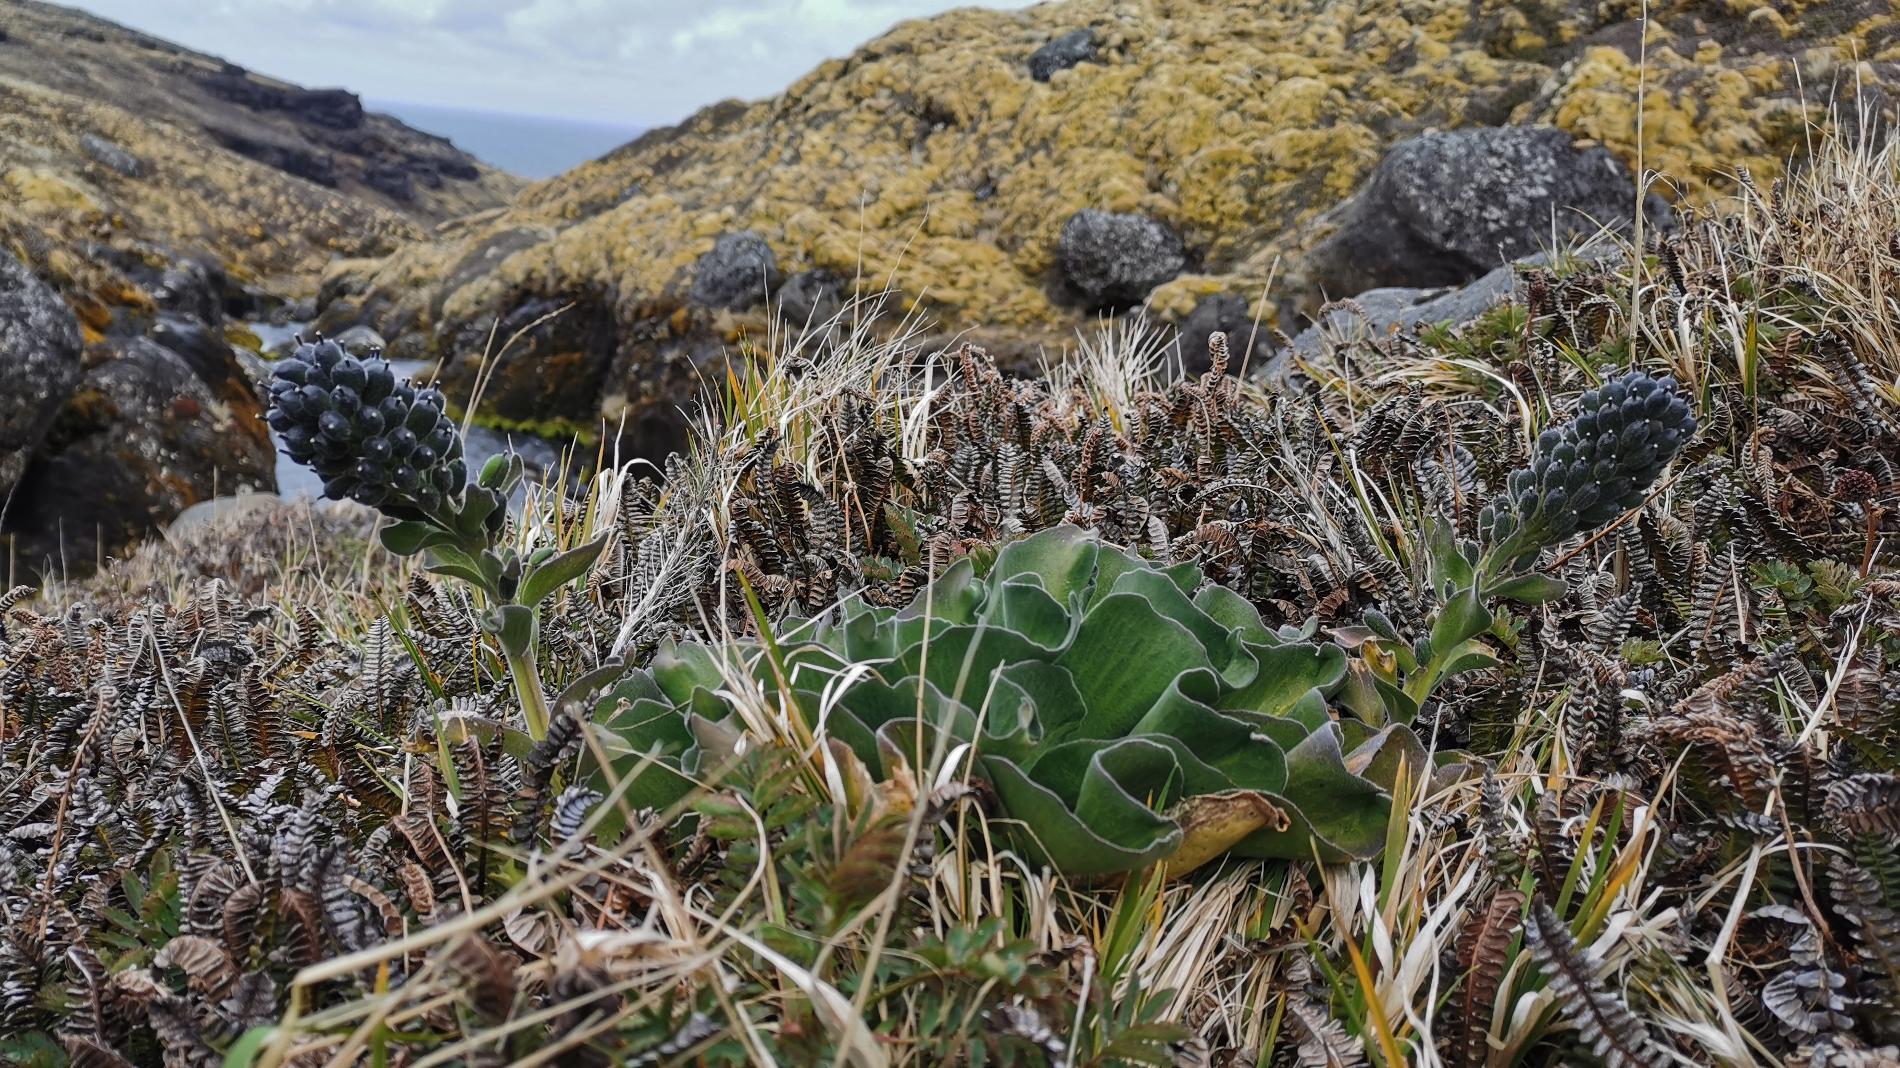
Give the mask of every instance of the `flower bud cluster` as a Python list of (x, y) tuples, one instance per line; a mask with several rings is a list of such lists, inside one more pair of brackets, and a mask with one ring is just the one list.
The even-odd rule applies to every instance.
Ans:
[(397, 381), (389, 362), (373, 354), (359, 361), (334, 341), (306, 342), (273, 367), (268, 424), (281, 435), (285, 454), (314, 470), (323, 481), (326, 498), (350, 498), (370, 506), (404, 505), (430, 510), (462, 493), (468, 477), (459, 430), (445, 412), (445, 398), (439, 390)]
[(1544, 431), (1539, 437), (1529, 466), (1510, 473), (1505, 491), (1484, 508), (1479, 521), (1480, 535), (1492, 546), (1513, 539), (1526, 550), (1547, 545), (1601, 526), (1641, 503), (1650, 486), (1696, 431), (1696, 418), (1672, 377), (1655, 378), (1637, 370), (1613, 377), (1581, 396), (1576, 415), (1568, 422)]

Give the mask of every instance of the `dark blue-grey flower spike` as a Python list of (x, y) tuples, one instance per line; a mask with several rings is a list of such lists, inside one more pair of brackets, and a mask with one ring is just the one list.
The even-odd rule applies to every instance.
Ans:
[(1483, 635), (1494, 625), (1491, 604), (1499, 599), (1537, 605), (1566, 595), (1565, 583), (1532, 567), (1543, 548), (1600, 527), (1641, 504), (1655, 481), (1696, 431), (1696, 419), (1673, 379), (1631, 370), (1582, 395), (1573, 418), (1540, 434), (1530, 464), (1509, 474), (1505, 488), (1478, 516), (1478, 541), (1461, 540), (1449, 526), (1435, 523), (1428, 531), (1431, 589), (1439, 601), (1428, 635), (1408, 642), (1376, 608), (1365, 613), (1366, 640), (1384, 655), (1373, 659), (1374, 681), (1388, 714), (1403, 723), (1417, 716), (1446, 677), (1496, 663)]
[(1486, 545), (1509, 555), (1509, 563), (1576, 534), (1593, 530), (1641, 504), (1650, 487), (1696, 431), (1696, 418), (1671, 377), (1654, 378), (1637, 370), (1608, 379), (1602, 386), (1582, 394), (1574, 418), (1540, 434), (1530, 465), (1509, 474), (1505, 492), (1484, 509), (1479, 518), (1479, 535)]
[(325, 497), (354, 499), (397, 520), (380, 531), (384, 546), (397, 555), (425, 554), (429, 571), (467, 581), (485, 595), (484, 629), (495, 637), (516, 687), (527, 735), (538, 741), (547, 731), (550, 710), (537, 665), (539, 602), (585, 574), (604, 546), (604, 537), (566, 549), (542, 548), (525, 557), (503, 541), (509, 495), (522, 478), (523, 464), (514, 454), (491, 457), (471, 486), (461, 437), (440, 391), (397, 380), (390, 364), (377, 353), (358, 360), (332, 340), (303, 343), (272, 370), (268, 424), (281, 435), (288, 457), (314, 470), (323, 481)]
[(269, 389), (271, 400), (268, 422), (281, 436), (286, 455), (311, 469), (322, 479), (325, 497), (352, 499), (372, 507), (407, 506), (426, 513), (462, 495), (468, 475), (460, 433), (447, 414), (442, 392), (397, 379), (388, 361), (373, 353), (360, 361), (331, 340), (300, 344), (292, 355), (274, 366)]

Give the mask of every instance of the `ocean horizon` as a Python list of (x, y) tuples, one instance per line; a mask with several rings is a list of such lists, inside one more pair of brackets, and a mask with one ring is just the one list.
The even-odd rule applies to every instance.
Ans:
[(632, 140), (651, 127), (605, 123), (458, 108), (389, 100), (365, 100), (366, 108), (391, 115), (417, 129), (450, 139), (457, 147), (498, 168), (529, 179), (546, 179), (603, 155)]

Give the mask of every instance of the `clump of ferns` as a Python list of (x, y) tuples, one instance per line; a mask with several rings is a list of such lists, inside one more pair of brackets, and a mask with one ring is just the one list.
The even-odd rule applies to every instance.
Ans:
[[(514, 752), (500, 733), (442, 738), (443, 762), (414, 759), (441, 703), (455, 717), (495, 718), (511, 699), (508, 682), (426, 671), (413, 648), (433, 627), (473, 638), (467, 598), (424, 582), (410, 590), (411, 635), (379, 620), (359, 644), (336, 641), (310, 612), (243, 602), (214, 581), (199, 585), (179, 611), (157, 603), (42, 615), (25, 608), (22, 590), (6, 597), (0, 651), (0, 1056), (23, 1059), (60, 1046), (75, 1060), (198, 1063), (224, 1056), (241, 1033), (277, 1020), (297, 971), (486, 904), (522, 877), (521, 857), (566, 848), (572, 812), (554, 767), (573, 734)], [(306, 993), (306, 1007), (352, 996), (377, 980), (367, 973), (342, 977)], [(524, 928), (509, 936), (523, 954), (549, 949), (547, 934)], [(587, 898), (572, 903), (576, 919), (597, 921), (602, 903)], [(401, 984), (417, 961), (391, 960), (384, 981)]]

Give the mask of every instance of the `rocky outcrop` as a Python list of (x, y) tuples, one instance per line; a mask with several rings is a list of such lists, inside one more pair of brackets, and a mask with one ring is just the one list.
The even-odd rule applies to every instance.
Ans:
[[(0, 253), (0, 293), (29, 294), (24, 307), (0, 295), (0, 377), (16, 369), (31, 383), (41, 383), (43, 431), (5, 462), (13, 477), (11, 501), (0, 524), (12, 558), (29, 571), (81, 572), (163, 528), (179, 510), (212, 497), (247, 489), (275, 489), (274, 458), (253, 380), (226, 337), (226, 305), (243, 302), (219, 268), (190, 258), (163, 265), (118, 264), (138, 280), (147, 303), (117, 310), (85, 327), (86, 343), (72, 313), (52, 290)], [(21, 394), (8, 387), (0, 395), (0, 412)], [(43, 357), (30, 368), (35, 350)]]
[(1164, 223), (1142, 214), (1112, 213), (1090, 209), (1075, 213), (1064, 225), (1058, 239), (1057, 258), (1064, 277), (1089, 308), (1124, 308), (1140, 305), (1154, 289), (1180, 275), (1187, 262), (1180, 236)]
[(150, 339), (136, 336), (101, 344), (103, 359), (88, 370), (28, 465), (6, 520), (14, 557), (31, 572), (80, 573), (159, 530), (184, 508), (212, 497), (248, 489), (274, 488), (274, 453), (262, 423), (259, 400), (230, 357), (221, 381), (209, 382), (184, 357)]
[(7, 253), (0, 251), (0, 516), (31, 455), (78, 382), (81, 372), (80, 335), (77, 321), (58, 295)]
[[(845, 58), (825, 63), (772, 100), (722, 103), (525, 192), (510, 207), (396, 252), (335, 267), (323, 320), (332, 329), (369, 321), (404, 355), (462, 363), (538, 302), (575, 303), (585, 326), (536, 351), (556, 361), (538, 374), (561, 382), (540, 413), (662, 431), (704, 384), (693, 372), (776, 337), (769, 321), (788, 296), (742, 307), (694, 297), (699, 264), (725, 234), (756, 233), (788, 280), (818, 270), (879, 295), (893, 320), (911, 313), (937, 337), (967, 336), (1019, 364), (1073, 346), (1078, 327), (1139, 305), (1172, 327), (1260, 322), (1259, 336), (1297, 332), (1328, 296), (1358, 292), (1359, 283), (1321, 284), (1312, 252), (1340, 228), (1324, 215), (1366, 185), (1391, 147), (1431, 131), (1505, 125), (1553, 126), (1631, 167), (1638, 156), (1637, 85), (1644, 84), (1643, 164), (1668, 175), (1691, 200), (1706, 197), (1741, 166), (1765, 186), (1825, 116), (1831, 92), (1843, 113), (1895, 83), (1900, 21), (1882, 0), (1805, 4), (1660, 0), (1648, 5), (1647, 74), (1636, 63), (1640, 7), (1561, 0), (1309, 0), (1265, 5), (1216, 0), (1057, 0), (1009, 12), (971, 8), (904, 23)], [(1063, 229), (1086, 211), (1145, 218), (1179, 237), (1158, 257), (1175, 271), (1119, 273), (1063, 260)], [(1070, 46), (1030, 56), (1085, 29), (1094, 57), (1057, 71)], [(1458, 278), (1514, 253), (1461, 249)]]
[[(1308, 254), (1308, 279), (1331, 296), (1345, 296), (1380, 287), (1426, 287), (1455, 285), (1478, 277), (1502, 264), (1552, 246), (1564, 248), (1604, 232), (1628, 231), (1637, 194), (1631, 172), (1604, 147), (1578, 145), (1568, 133), (1549, 127), (1503, 127), (1428, 134), (1397, 144), (1384, 158), (1363, 189), (1324, 220), (1333, 231)], [(1651, 224), (1661, 226), (1671, 223), (1669, 207), (1656, 200), (1650, 203)]]
[(0, 0), (8, 40), (0, 49), (0, 246), (24, 264), (0, 256), (0, 487), (12, 490), (3, 526), (18, 561), (79, 570), (153, 532), (187, 504), (247, 486), (273, 488), (273, 458), (249, 381), (232, 347), (230, 317), (263, 318), (288, 300), (315, 295), (320, 273), (334, 257), (382, 255), (457, 215), (499, 207), (520, 185), (437, 139), (365, 110), (348, 91), (290, 86), (74, 11), (28, 0)]
[[(478, 162), (444, 139), (417, 131), (390, 117), (365, 111), (357, 95), (338, 88), (306, 88), (282, 82), (75, 11), (30, 0), (0, 0), (0, 24), (7, 26), (12, 41), (0, 53), (0, 78), (86, 101), (110, 104), (147, 123), (186, 133), (281, 172), (334, 189), (357, 200), (430, 225), (502, 204), (520, 182)], [(150, 169), (137, 150), (95, 132), (81, 136), (81, 150), (100, 165), (126, 179), (144, 179)], [(151, 173), (153, 181), (185, 180), (189, 172)]]

